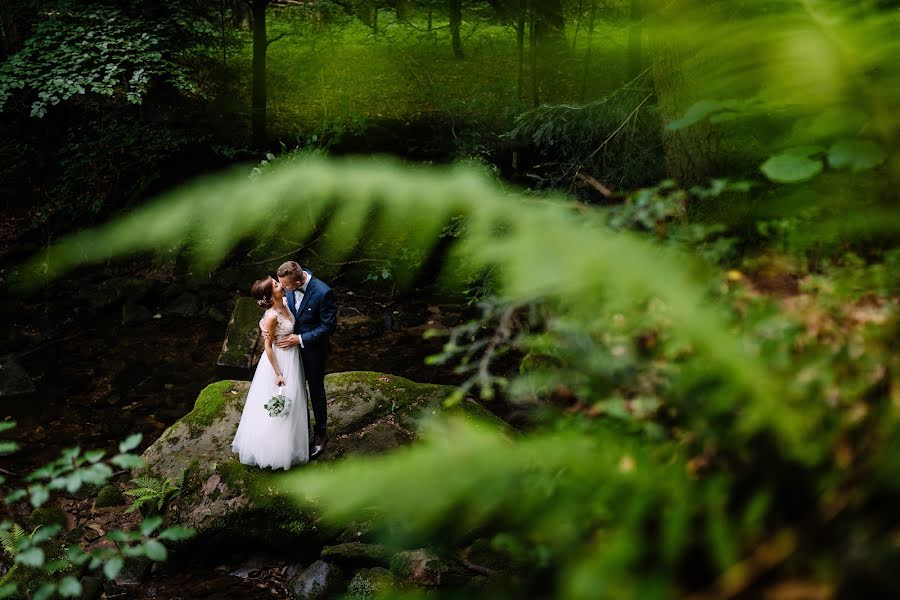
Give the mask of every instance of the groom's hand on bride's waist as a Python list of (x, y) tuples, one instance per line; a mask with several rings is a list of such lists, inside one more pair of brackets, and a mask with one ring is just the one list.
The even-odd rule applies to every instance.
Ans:
[(299, 335), (295, 334), (290, 335), (276, 341), (275, 345), (283, 349), (288, 349), (298, 345), (302, 347), (302, 341)]

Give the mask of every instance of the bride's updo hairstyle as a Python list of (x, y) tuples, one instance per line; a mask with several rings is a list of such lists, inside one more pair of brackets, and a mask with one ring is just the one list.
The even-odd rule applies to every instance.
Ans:
[(257, 304), (262, 308), (270, 308), (273, 304), (272, 294), (273, 292), (273, 281), (271, 277), (266, 277), (255, 282), (251, 288), (251, 296), (257, 300)]

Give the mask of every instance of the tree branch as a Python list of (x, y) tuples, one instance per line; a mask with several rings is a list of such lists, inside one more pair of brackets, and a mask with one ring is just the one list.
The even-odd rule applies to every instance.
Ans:
[(277, 41), (286, 37), (294, 35), (299, 35), (290, 31), (286, 33), (281, 33), (271, 39), (267, 40), (266, 45), (267, 47), (273, 43)]

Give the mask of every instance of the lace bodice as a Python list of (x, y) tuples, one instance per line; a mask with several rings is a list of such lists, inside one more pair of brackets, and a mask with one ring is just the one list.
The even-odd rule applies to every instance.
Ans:
[(274, 314), (276, 318), (276, 338), (280, 338), (292, 334), (294, 326), (294, 317), (289, 312), (286, 316), (277, 311), (273, 308), (268, 308), (259, 323), (260, 329), (263, 329), (263, 324), (265, 320), (270, 314)]

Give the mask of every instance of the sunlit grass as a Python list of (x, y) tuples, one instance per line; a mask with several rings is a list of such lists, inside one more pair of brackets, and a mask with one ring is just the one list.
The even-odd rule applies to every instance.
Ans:
[[(357, 20), (329, 25), (312, 32), (306, 25), (280, 17), (276, 11), (270, 11), (269, 38), (289, 34), (270, 45), (267, 57), (269, 131), (273, 138), (288, 142), (325, 131), (336, 125), (382, 121), (393, 122), (437, 121), (457, 126), (472, 123), (496, 132), (506, 130), (514, 116), (531, 105), (530, 70), (526, 63), (523, 99), (518, 97), (518, 75), (515, 31), (509, 26), (471, 22), (463, 33), (464, 60), (453, 58), (446, 29), (436, 31), (433, 37), (402, 24), (392, 24), (385, 19), (386, 30), (375, 38), (369, 28)], [(539, 90), (541, 103), (592, 101), (605, 95), (625, 82), (626, 27), (602, 21), (596, 25), (592, 42), (584, 25), (572, 49), (574, 29), (558, 53), (543, 53), (539, 68), (542, 80)], [(241, 66), (236, 70), (246, 76), (237, 86), (241, 106), (250, 107), (251, 40), (247, 35), (240, 53), (232, 59)], [(589, 43), (591, 47), (590, 68), (586, 70)], [(414, 25), (423, 30), (426, 23), (420, 19)]]

